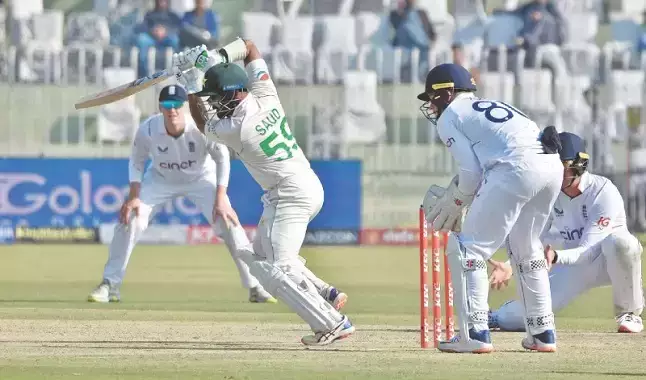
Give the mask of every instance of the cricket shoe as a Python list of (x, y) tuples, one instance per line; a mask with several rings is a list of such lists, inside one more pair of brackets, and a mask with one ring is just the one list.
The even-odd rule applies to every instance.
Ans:
[(331, 305), (338, 311), (345, 306), (348, 298), (347, 294), (341, 292), (336, 288), (332, 286), (329, 286), (320, 292), (321, 296)]
[(521, 343), (524, 348), (530, 350), (540, 352), (549, 353), (557, 351), (555, 334), (554, 330), (547, 330), (542, 333), (528, 337), (523, 338)]
[(643, 323), (641, 317), (632, 313), (624, 313), (617, 318), (618, 328), (618, 333), (640, 333), (643, 329)]
[(307, 346), (323, 346), (328, 345), (338, 340), (347, 338), (355, 332), (355, 328), (350, 321), (347, 316), (343, 316), (342, 320), (334, 329), (324, 332), (318, 332), (313, 335), (304, 336), (301, 340), (302, 343)]
[(115, 302), (120, 302), (120, 295), (119, 288), (115, 286), (111, 286), (107, 280), (103, 280), (101, 284), (100, 284), (92, 291), (88, 297), (87, 301), (90, 302), (102, 303)]
[(469, 340), (465, 342), (461, 341), (459, 334), (455, 336), (449, 341), (440, 341), (437, 348), (442, 352), (453, 353), (473, 353), (480, 354), (493, 352), (494, 348), (491, 342), (490, 334), (489, 330), (475, 331), (472, 327), (469, 331)]
[(270, 294), (260, 285), (249, 290), (249, 302), (256, 303), (277, 303), (277, 300)]

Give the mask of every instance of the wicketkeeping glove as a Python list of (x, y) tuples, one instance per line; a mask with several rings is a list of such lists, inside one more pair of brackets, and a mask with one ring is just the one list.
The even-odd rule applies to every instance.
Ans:
[[(464, 216), (465, 210), (473, 201), (475, 195), (468, 195), (462, 194), (458, 188), (458, 176), (455, 176), (443, 194), (437, 197), (437, 201), (426, 214), (426, 217), (429, 222), (432, 221), (434, 230), (439, 231), (458, 231), (461, 227), (461, 223)], [(432, 196), (442, 193), (435, 191)], [(431, 187), (430, 192), (433, 187)]]

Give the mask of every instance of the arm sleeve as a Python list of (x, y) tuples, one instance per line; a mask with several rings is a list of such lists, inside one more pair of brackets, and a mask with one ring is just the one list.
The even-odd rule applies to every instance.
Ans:
[(473, 150), (471, 141), (460, 131), (456, 128), (457, 120), (453, 114), (445, 115), (438, 121), (437, 128), (438, 134), (447, 147), (458, 164), (459, 168), (459, 177), (458, 188), (463, 194), (470, 195), (475, 193), (481, 181), (482, 171), (479, 161)]
[(247, 73), (249, 78), (249, 90), (255, 97), (277, 97), (277, 91), (275, 86), (270, 77), (268, 67), (264, 59), (256, 59), (256, 60), (249, 62), (246, 66)]
[(133, 142), (131, 154), (129, 160), (129, 182), (141, 182), (145, 167), (146, 160), (149, 158), (151, 141), (150, 136), (150, 124), (148, 120), (147, 122), (142, 123), (138, 129)]
[(579, 247), (563, 250), (557, 250), (558, 256), (558, 263), (568, 265), (587, 262), (593, 259), (591, 247), (592, 247), (610, 235), (613, 229), (613, 224), (616, 223), (617, 207), (623, 208), (623, 201), (617, 189), (607, 183), (606, 184), (594, 201), (589, 214), (588, 223), (584, 229)]
[(219, 143), (210, 142), (207, 146), (207, 149), (209, 153), (214, 160), (216, 164), (217, 185), (220, 186), (228, 187), (229, 180), (230, 176), (230, 156), (228, 148), (224, 145)]

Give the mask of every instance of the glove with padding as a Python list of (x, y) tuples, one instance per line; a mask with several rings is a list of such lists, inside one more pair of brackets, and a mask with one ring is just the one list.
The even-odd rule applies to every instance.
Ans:
[(203, 83), (204, 73), (200, 70), (196, 68), (192, 68), (182, 72), (176, 74), (177, 82), (185, 88), (188, 94), (193, 94), (198, 92), (203, 89)]
[(454, 231), (458, 232), (461, 228), (462, 221), (466, 213), (466, 209), (473, 201), (475, 195), (468, 195), (462, 194), (458, 188), (458, 176), (454, 176), (443, 195), (437, 197), (438, 199), (428, 212), (425, 207), (426, 217), (428, 221), (432, 221), (434, 230), (439, 231)]
[(190, 69), (195, 67), (203, 72), (205, 72), (211, 67), (224, 61), (223, 57), (218, 53), (214, 54), (210, 54), (205, 45), (201, 45), (178, 53), (174, 53), (172, 57), (172, 66), (176, 75)]

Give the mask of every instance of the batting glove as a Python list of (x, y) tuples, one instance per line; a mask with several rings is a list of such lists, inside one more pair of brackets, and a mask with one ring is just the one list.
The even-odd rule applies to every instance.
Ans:
[(178, 83), (183, 86), (186, 90), (188, 94), (193, 94), (198, 92), (203, 89), (203, 81), (204, 73), (200, 70), (196, 68), (191, 68), (183, 72), (179, 72), (176, 76)]
[(173, 68), (176, 74), (180, 73), (195, 67), (203, 72), (207, 71), (211, 67), (224, 61), (221, 55), (217, 53), (213, 55), (210, 54), (205, 45), (200, 45), (200, 46), (189, 49), (182, 52), (173, 54), (172, 63)]

